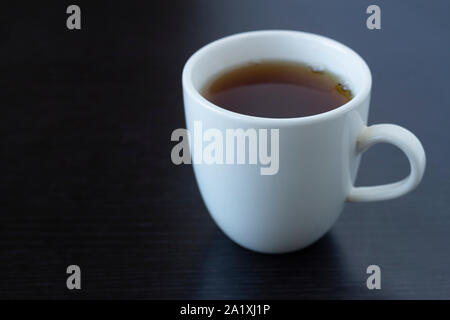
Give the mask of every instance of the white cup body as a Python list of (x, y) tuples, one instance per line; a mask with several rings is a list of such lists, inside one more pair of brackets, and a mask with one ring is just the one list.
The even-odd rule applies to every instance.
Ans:
[[(367, 123), (370, 99), (371, 79), (370, 71), (363, 59), (351, 49), (331, 39), (308, 33), (292, 31), (270, 30), (243, 33), (218, 40), (200, 49), (188, 60), (183, 71), (183, 93), (187, 128), (191, 133), (194, 129), (194, 121), (201, 121), (204, 129), (215, 128), (224, 132), (228, 129), (279, 129), (279, 169), (275, 175), (261, 175), (260, 166), (249, 164), (232, 165), (220, 164), (193, 164), (196, 179), (203, 199), (212, 217), (222, 231), (241, 246), (260, 252), (271, 253), (282, 253), (304, 248), (322, 237), (332, 226), (339, 216), (358, 171), (359, 155), (355, 149), (358, 136)], [(331, 111), (307, 117), (278, 119), (248, 116), (226, 110), (212, 104), (201, 96), (201, 89), (211, 78), (227, 69), (253, 61), (273, 60), (296, 61), (323, 68), (337, 75), (352, 91), (354, 98), (344, 105)]]

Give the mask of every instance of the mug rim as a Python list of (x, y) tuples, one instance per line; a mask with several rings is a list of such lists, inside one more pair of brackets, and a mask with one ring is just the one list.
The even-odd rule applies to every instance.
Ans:
[[(334, 118), (346, 113), (360, 104), (370, 93), (372, 82), (371, 72), (366, 62), (360, 55), (350, 48), (340, 42), (324, 36), (308, 32), (287, 30), (258, 30), (239, 33), (220, 38), (205, 45), (192, 54), (185, 64), (182, 73), (182, 83), (183, 89), (206, 108), (223, 115), (243, 120), (260, 123), (265, 122), (272, 124), (276, 122), (284, 124), (294, 124), (308, 122), (312, 122)], [(301, 117), (277, 118), (264, 117), (249, 115), (228, 110), (217, 105), (206, 99), (194, 86), (192, 80), (192, 69), (195, 64), (207, 51), (213, 47), (228, 41), (254, 36), (268, 36), (273, 34), (291, 35), (295, 35), (325, 42), (340, 49), (347, 51), (355, 58), (360, 61), (364, 74), (365, 72), (364, 81), (362, 87), (351, 100), (338, 107), (328, 111), (312, 115)]]

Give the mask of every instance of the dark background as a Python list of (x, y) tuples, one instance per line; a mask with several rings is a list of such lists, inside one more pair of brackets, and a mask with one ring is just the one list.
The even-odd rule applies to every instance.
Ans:
[[(0, 15), (0, 298), (152, 298), (237, 299), (248, 298), (369, 299), (450, 298), (450, 192), (449, 139), (450, 3), (446, 1), (204, 1), (149, 1), (67, 2), (2, 5)], [(201, 46), (215, 39), (238, 32), (273, 28), (308, 31), (331, 37), (353, 48), (368, 62), (373, 74), (372, 106), (369, 123), (395, 123), (410, 129), (421, 139), (427, 153), (427, 169), (421, 185), (407, 196), (386, 202), (347, 205), (339, 221), (325, 237), (305, 250), (285, 255), (262, 255), (245, 250), (231, 242), (214, 224), (203, 204), (190, 166), (174, 166), (170, 159), (172, 130), (185, 127), (181, 90), (181, 72), (186, 59)], [(357, 185), (379, 184), (400, 179), (409, 173), (406, 157), (391, 145), (377, 145), (364, 155)], [(82, 291), (66, 290), (66, 266), (78, 264), (82, 270)], [(382, 290), (375, 291), (366, 289), (366, 267), (371, 264), (380, 265), (382, 272)], [(66, 28), (66, 7), (77, 3), (82, 9), (82, 30), (71, 31)], [(381, 6), (381, 30), (368, 30), (365, 25), (367, 8), (371, 3)]]

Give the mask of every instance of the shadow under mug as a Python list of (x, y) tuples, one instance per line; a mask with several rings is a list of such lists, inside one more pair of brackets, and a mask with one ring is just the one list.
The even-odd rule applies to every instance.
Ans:
[[(250, 164), (193, 163), (194, 172), (203, 199), (213, 219), (223, 232), (243, 247), (263, 253), (280, 253), (293, 251), (306, 247), (320, 238), (331, 228), (339, 216), (346, 201), (375, 201), (396, 198), (410, 191), (418, 185), (424, 173), (426, 159), (423, 147), (414, 134), (404, 128), (391, 124), (380, 124), (367, 126), (371, 87), (371, 73), (366, 63), (357, 53), (340, 43), (322, 36), (298, 31), (270, 30), (241, 33), (223, 38), (206, 45), (191, 56), (185, 65), (182, 76), (184, 104), (187, 129), (192, 133), (195, 129), (195, 121), (201, 122), (202, 130), (215, 129), (224, 132), (228, 129), (279, 129), (279, 168), (277, 173), (272, 175), (261, 175), (258, 167)], [(354, 95), (353, 99), (340, 107), (327, 112), (305, 117), (293, 118), (266, 118), (245, 115), (229, 111), (211, 103), (201, 95), (202, 87), (216, 75), (232, 67), (254, 61), (279, 60), (300, 62), (325, 68), (343, 79)], [(374, 144), (383, 142), (393, 144), (402, 150), (409, 160), (411, 170), (407, 177), (397, 182), (378, 186), (355, 187), (354, 183), (358, 169), (361, 154)]]

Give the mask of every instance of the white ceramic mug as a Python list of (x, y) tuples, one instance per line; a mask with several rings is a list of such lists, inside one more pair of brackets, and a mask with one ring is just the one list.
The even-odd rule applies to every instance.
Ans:
[[(301, 249), (315, 242), (329, 230), (338, 218), (346, 201), (375, 201), (396, 198), (410, 191), (418, 185), (424, 173), (426, 159), (423, 147), (417, 138), (409, 131), (396, 125), (382, 124), (367, 126), (371, 87), (371, 73), (365, 61), (351, 49), (329, 38), (304, 32), (275, 30), (242, 33), (220, 39), (205, 46), (192, 55), (184, 67), (182, 78), (185, 112), (188, 131), (192, 131), (194, 120), (202, 121), (204, 128), (216, 128), (223, 130), (230, 128), (279, 129), (279, 169), (276, 175), (262, 175), (254, 165), (192, 164), (202, 197), (212, 217), (224, 233), (243, 247), (265, 253), (282, 253)], [(244, 115), (226, 110), (211, 103), (202, 96), (200, 91), (204, 85), (221, 71), (256, 60), (275, 60), (296, 61), (323, 67), (345, 81), (354, 96), (348, 103), (330, 111), (310, 116), (295, 118), (266, 118)], [(355, 187), (354, 183), (358, 169), (361, 154), (371, 146), (381, 142), (390, 143), (401, 149), (408, 157), (411, 169), (409, 176), (398, 182), (378, 186)]]

